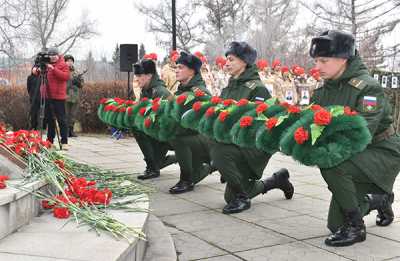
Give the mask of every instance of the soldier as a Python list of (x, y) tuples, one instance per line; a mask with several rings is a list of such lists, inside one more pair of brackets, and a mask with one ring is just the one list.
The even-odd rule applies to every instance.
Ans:
[(70, 71), (70, 79), (67, 83), (67, 93), (66, 106), (65, 104), (66, 110), (66, 115), (69, 133), (69, 137), (77, 137), (74, 131), (74, 126), (79, 108), (80, 94), (80, 90), (82, 89), (84, 82), (82, 75), (78, 75), (75, 70), (74, 65), (74, 57), (71, 55), (65, 55), (64, 58), (65, 61), (69, 67)]
[[(168, 143), (158, 141), (142, 132), (134, 131), (133, 134), (144, 156), (144, 160), (146, 163), (146, 168), (143, 174), (136, 177), (141, 180), (155, 178), (160, 176), (160, 169), (176, 162), (175, 156), (166, 156), (167, 153), (170, 147)], [(165, 88), (165, 84), (159, 77), (156, 71), (156, 64), (151, 60), (143, 60), (138, 64), (134, 64), (134, 72), (138, 85), (141, 90), (140, 99), (147, 97), (150, 99), (159, 98), (166, 99), (171, 98), (170, 92)]]
[[(225, 200), (227, 204), (223, 209), (223, 214), (237, 213), (249, 209), (251, 204), (250, 199), (261, 193), (265, 193), (271, 189), (278, 188), (283, 191), (287, 199), (292, 198), (294, 191), (293, 185), (289, 182), (289, 174), (287, 169), (282, 169), (276, 173), (271, 177), (264, 180), (260, 180), (271, 155), (256, 149), (241, 148), (235, 145), (213, 142), (211, 145), (211, 156), (213, 163), (227, 183), (225, 191)], [(261, 81), (256, 67), (254, 63), (257, 55), (256, 50), (244, 42), (232, 42), (226, 53), (227, 59), (226, 67), (231, 76), (227, 87), (223, 89), (220, 97), (226, 99), (230, 98), (235, 100), (246, 99), (253, 101), (264, 101), (271, 97), (267, 90)]]
[(325, 240), (327, 246), (345, 246), (366, 240), (366, 229), (362, 217), (374, 209), (378, 211), (376, 222), (377, 226), (387, 226), (393, 221), (394, 215), (391, 205), (394, 197), (392, 190), (394, 181), (400, 169), (400, 137), (396, 135), (392, 125), (391, 108), (379, 83), (370, 76), (355, 47), (355, 41), (352, 35), (340, 31), (330, 30), (311, 40), (310, 56), (314, 58), (316, 66), (320, 71), (320, 75), (325, 81), (323, 86), (315, 90), (311, 101), (322, 106), (337, 105), (348, 106), (359, 113), (367, 121), (369, 131), (373, 137), (372, 141), (365, 150), (353, 156), (348, 160), (335, 167), (327, 169), (321, 169), (321, 173), (331, 192), (332, 196), (328, 217), (328, 228), (334, 233)]
[[(206, 138), (200, 135), (196, 131), (180, 128), (179, 127), (177, 138), (170, 142), (174, 149), (180, 168), (180, 178), (177, 184), (170, 188), (169, 191), (172, 194), (177, 194), (192, 191), (196, 183), (197, 183), (210, 173), (211, 169), (209, 164), (210, 160), (209, 154), (207, 146)], [(200, 90), (210, 95), (202, 78), (200, 72), (202, 64), (201, 60), (194, 55), (183, 52), (181, 52), (180, 57), (177, 59), (176, 78), (180, 83), (176, 92), (175, 95), (180, 95), (189, 92)]]
[(176, 79), (176, 71), (175, 73), (176, 65), (176, 60), (178, 59), (179, 55), (177, 51), (172, 51), (168, 60), (168, 63), (164, 65), (162, 69), (161, 70), (161, 78), (165, 83), (166, 87), (169, 91), (173, 93), (177, 90), (177, 85), (178, 87), (179, 83)]

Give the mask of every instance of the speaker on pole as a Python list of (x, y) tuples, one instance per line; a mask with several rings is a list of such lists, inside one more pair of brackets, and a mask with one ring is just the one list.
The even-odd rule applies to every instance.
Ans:
[(133, 70), (133, 64), (137, 62), (138, 60), (138, 45), (136, 44), (121, 44), (120, 47), (120, 71), (123, 72), (132, 72)]

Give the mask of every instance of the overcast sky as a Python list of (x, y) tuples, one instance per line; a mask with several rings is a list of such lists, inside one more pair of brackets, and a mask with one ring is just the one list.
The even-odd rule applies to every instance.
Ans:
[[(82, 14), (88, 13), (89, 19), (96, 20), (97, 24), (96, 28), (100, 35), (88, 40), (82, 42), (71, 51), (79, 59), (85, 59), (90, 49), (93, 53), (95, 59), (99, 59), (104, 56), (110, 61), (116, 44), (135, 43), (139, 44), (144, 43), (147, 53), (151, 52), (155, 52), (161, 57), (165, 55), (164, 51), (156, 46), (156, 40), (154, 34), (146, 32), (146, 17), (135, 10), (134, 3), (142, 1), (155, 6), (160, 0), (116, 0), (112, 1), (108, 0), (70, 0), (66, 16), (66, 23), (70, 23), (77, 19), (79, 20)], [(399, 30), (397, 30), (389, 36), (385, 37), (384, 45), (392, 45), (400, 40), (400, 34), (398, 34)], [(297, 25), (306, 23), (310, 13), (302, 8), (296, 20)], [(188, 0), (177, 0), (179, 7), (179, 1), (190, 1)], [(308, 0), (307, 2), (311, 3), (316, 0)], [(163, 1), (171, 1), (169, 0), (161, 0)], [(392, 18), (390, 15), (388, 18)]]
[[(89, 40), (81, 42), (72, 52), (80, 59), (84, 59), (91, 49), (96, 60), (105, 55), (109, 61), (117, 44), (132, 43), (144, 43), (147, 52), (155, 52), (159, 53), (162, 51), (155, 45), (155, 37), (150, 33), (146, 33), (146, 18), (135, 10), (134, 5), (134, 0), (117, 0), (113, 1), (107, 0), (71, 0), (67, 12), (68, 21), (72, 17), (75, 19), (79, 19), (83, 13), (87, 11), (89, 18), (97, 21), (97, 31), (101, 34)], [(156, 1), (151, 0), (152, 3)]]

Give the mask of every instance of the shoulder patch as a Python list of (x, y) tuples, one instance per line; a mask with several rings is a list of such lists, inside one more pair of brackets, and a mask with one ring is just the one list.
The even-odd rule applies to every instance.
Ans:
[(256, 88), (257, 86), (257, 81), (255, 80), (251, 81), (249, 81), (245, 83), (245, 86), (250, 89), (252, 90)]
[(360, 90), (362, 90), (366, 85), (365, 81), (361, 80), (357, 78), (352, 78), (348, 83), (352, 86)]

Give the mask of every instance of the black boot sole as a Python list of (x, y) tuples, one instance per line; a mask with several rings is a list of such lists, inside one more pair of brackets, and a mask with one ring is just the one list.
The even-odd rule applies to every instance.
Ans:
[(362, 237), (359, 237), (351, 241), (336, 242), (332, 242), (325, 240), (325, 244), (328, 246), (337, 247), (341, 247), (350, 246), (356, 243), (362, 242), (366, 240), (366, 235)]

